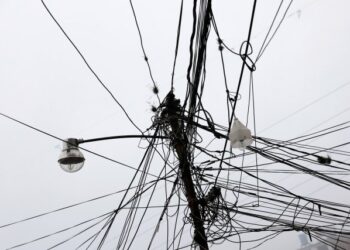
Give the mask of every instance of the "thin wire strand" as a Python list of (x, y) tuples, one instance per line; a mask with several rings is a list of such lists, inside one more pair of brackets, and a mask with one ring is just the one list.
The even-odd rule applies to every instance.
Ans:
[(102, 87), (109, 93), (112, 98), (122, 110), (124, 114), (125, 114), (127, 118), (137, 130), (141, 133), (142, 133), (142, 131), (135, 123), (127, 112), (126, 110), (109, 89), (100, 78), (87, 61), (85, 57), (65, 31), (63, 28), (54, 16), (43, 0), (41, 0), (41, 2), (47, 12), (58, 27), (79, 55), (92, 74), (93, 74)]

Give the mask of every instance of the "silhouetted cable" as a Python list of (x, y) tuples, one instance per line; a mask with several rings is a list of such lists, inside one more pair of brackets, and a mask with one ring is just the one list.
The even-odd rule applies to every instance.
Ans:
[(72, 229), (78, 227), (87, 223), (95, 220), (100, 218), (104, 219), (114, 212), (114, 211), (106, 213), (105, 213), (96, 217), (84, 221), (74, 225), (60, 230), (53, 233), (42, 236), (27, 242), (16, 245), (6, 249), (9, 249), (7, 250), (13, 249), (27, 245), (44, 239), (61, 233)]
[[(135, 180), (139, 171), (146, 161), (146, 165), (149, 154), (152, 154), (153, 149), (153, 145), (155, 141), (154, 137), (149, 143), (147, 148), (140, 162), (138, 167), (138, 171), (134, 174), (128, 186), (128, 188), (130, 188)], [(128, 193), (129, 192), (125, 192), (117, 208), (115, 213), (112, 218), (110, 224), (106, 230), (98, 246), (98, 249), (101, 249), (106, 239), (107, 235), (108, 235), (118, 213), (121, 207), (125, 206), (123, 204), (125, 200)], [(130, 200), (134, 203), (135, 199), (139, 198), (141, 194), (148, 190), (149, 189), (145, 190), (136, 190), (135, 195), (134, 195), (132, 200)], [(140, 184), (144, 178), (144, 173), (147, 173), (147, 167), (146, 170), (142, 170), (140, 178), (139, 183)], [(154, 134), (155, 136), (158, 132), (159, 127), (158, 126), (155, 130)], [(124, 223), (124, 229), (126, 225)], [(118, 242), (118, 246), (120, 245)], [(128, 204), (129, 202), (125, 203)], [(122, 236), (119, 237), (123, 237), (123, 234)]]
[(65, 31), (57, 20), (53, 15), (45, 3), (44, 0), (41, 0), (41, 2), (52, 19), (56, 24), (70, 43), (71, 44), (82, 59), (90, 71), (101, 85), (110, 95), (117, 104), (122, 110), (128, 119), (137, 130), (141, 133), (142, 133), (142, 131), (134, 122), (129, 115), (125, 109), (110, 90), (109, 89), (103, 82), (97, 74), (92, 68), (84, 56), (78, 48)]
[(283, 15), (283, 16), (274, 32), (269, 40), (265, 46), (259, 53), (255, 61), (255, 63), (259, 60), (272, 40), (280, 27), (285, 18), (288, 11), (293, 1), (294, 0), (291, 0), (288, 5)]
[[(237, 99), (239, 94), (240, 88), (242, 82), (244, 70), (246, 65), (245, 61), (246, 59), (249, 47), (252, 30), (254, 20), (256, 5), (257, 1), (255, 0), (254, 0), (250, 22), (248, 34), (247, 43), (244, 55), (242, 59), (243, 59), (238, 83), (236, 93), (234, 99), (235, 101), (232, 108), (232, 112), (230, 120), (228, 126), (230, 129), (234, 116), (235, 118), (235, 110), (237, 103)], [(219, 168), (221, 168), (225, 153), (226, 148), (227, 146), (229, 129), (228, 129), (223, 151), (221, 159), (219, 166)], [(217, 176), (217, 178), (220, 174), (220, 169), (217, 175)]]
[(272, 22), (265, 37), (263, 42), (259, 50), (256, 61), (254, 62), (257, 62), (258, 58), (259, 58), (262, 51), (264, 47), (268, 37), (274, 25), (276, 19), (278, 15), (282, 5), (284, 1), (285, 0), (281, 0), (281, 1), (275, 14)]
[(179, 43), (181, 30), (182, 19), (183, 7), (183, 0), (181, 0), (181, 2), (179, 18), (177, 32), (176, 42), (175, 51), (173, 66), (171, 80), (171, 90), (173, 90), (174, 81), (175, 69), (177, 59)]
[(216, 22), (214, 14), (212, 12), (212, 21), (213, 27), (218, 39), (219, 44), (221, 44), (230, 52), (235, 55), (241, 56), (240, 55), (240, 54), (234, 51), (228, 47), (222, 39), (219, 33), (219, 32)]
[(185, 108), (186, 107), (189, 95), (188, 91), (191, 84), (193, 84), (191, 80), (191, 76), (190, 75), (193, 63), (193, 44), (196, 33), (197, 15), (196, 8), (197, 10), (197, 0), (194, 0), (193, 4), (192, 13), (193, 18), (192, 31), (190, 39), (190, 43), (189, 50), (190, 54), (189, 57), (190, 59), (189, 64), (187, 68), (186, 78), (187, 80), (187, 90), (185, 99), (183, 105), (184, 110)]
[(142, 34), (141, 33), (137, 18), (134, 7), (132, 1), (133, 0), (129, 0), (129, 1), (132, 11), (136, 26), (138, 31), (140, 42), (144, 57), (145, 62), (146, 61), (148, 68), (150, 77), (152, 81), (153, 85), (153, 91), (156, 95), (159, 102), (160, 104), (160, 100), (158, 92), (158, 88), (153, 77), (152, 71), (149, 62), (149, 60), (146, 54), (143, 42)]
[[(51, 134), (42, 130), (25, 123), (18, 120), (2, 113), (0, 113), (0, 115), (11, 120), (16, 122), (27, 127), (36, 131), (43, 134), (55, 139), (59, 140), (63, 142), (67, 142), (65, 140)], [(99, 157), (107, 160), (118, 164), (125, 167), (135, 170), (137, 170), (137, 168), (131, 166), (121, 162), (108, 157), (103, 155), (87, 149), (82, 147), (79, 147), (79, 149), (83, 149), (82, 150), (92, 154)], [(150, 173), (148, 173), (146, 174), (154, 177), (158, 177), (157, 176)]]
[[(62, 211), (68, 209), (94, 201), (101, 199), (118, 194), (124, 192), (128, 190), (137, 188), (137, 186), (133, 186), (128, 189), (125, 189), (117, 191), (104, 195), (100, 196), (87, 200), (77, 203), (67, 206), (57, 209), (46, 212), (33, 216), (23, 219), (9, 223), (5, 224), (0, 226), (0, 229), (3, 228), (18, 224), (19, 223), (25, 222), (51, 214)], [(159, 180), (153, 180), (143, 185), (145, 185), (150, 184), (154, 182), (156, 182)]]
[(323, 95), (317, 98), (305, 105), (299, 108), (295, 111), (288, 115), (277, 121), (265, 128), (260, 131), (259, 130), (259, 134), (268, 130), (276, 126), (277, 125), (293, 116), (309, 107), (317, 103), (323, 99), (336, 92), (350, 84), (350, 81), (339, 86)]

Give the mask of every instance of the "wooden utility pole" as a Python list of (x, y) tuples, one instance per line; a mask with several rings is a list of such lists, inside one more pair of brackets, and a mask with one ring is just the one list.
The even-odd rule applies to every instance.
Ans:
[[(161, 117), (163, 121), (169, 125), (165, 127), (166, 132), (170, 132), (171, 144), (178, 158), (179, 162), (180, 178), (184, 187), (186, 197), (194, 230), (194, 240), (201, 250), (208, 250), (208, 244), (199, 201), (192, 178), (193, 157), (191, 147), (196, 126), (193, 126), (193, 118), (197, 111), (197, 106), (198, 88), (200, 83), (204, 76), (207, 40), (209, 35), (211, 20), (211, 0), (200, 0), (199, 6), (197, 6), (197, 0), (194, 0), (193, 11), (193, 28), (191, 37), (190, 52), (191, 50), (190, 61), (187, 73), (188, 89), (188, 97), (182, 107), (180, 105), (180, 100), (176, 99), (172, 90), (167, 96), (163, 108)], [(185, 119), (183, 115), (186, 107), (188, 111), (188, 115)], [(184, 123), (184, 118), (187, 122), (185, 127)]]
[(171, 129), (171, 142), (174, 149), (178, 157), (179, 161), (180, 177), (184, 186), (185, 194), (191, 214), (190, 215), (193, 221), (194, 233), (194, 240), (199, 246), (201, 250), (208, 250), (208, 245), (202, 218), (201, 215), (199, 202), (197, 196), (191, 175), (191, 165), (192, 167), (191, 155), (188, 150), (188, 140), (186, 135), (184, 132), (184, 127), (183, 122), (180, 118), (181, 112), (180, 101), (175, 98), (174, 94), (171, 92), (167, 95), (165, 105), (166, 107), (163, 112), (163, 118), (167, 119), (170, 125)]
[(204, 227), (203, 224), (203, 219), (201, 216), (198, 199), (195, 190), (191, 175), (190, 169), (191, 165), (188, 160), (187, 143), (181, 143), (181, 142), (174, 145), (175, 149), (179, 158), (179, 166), (181, 173), (181, 177), (186, 191), (185, 195), (188, 202), (188, 206), (190, 209), (193, 222), (194, 230), (194, 240), (199, 246), (201, 250), (208, 250), (208, 245)]

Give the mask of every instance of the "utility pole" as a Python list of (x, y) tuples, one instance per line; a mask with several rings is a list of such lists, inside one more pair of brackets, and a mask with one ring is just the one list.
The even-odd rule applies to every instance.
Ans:
[(189, 147), (187, 136), (184, 132), (184, 124), (182, 119), (180, 119), (182, 113), (181, 111), (180, 100), (176, 99), (174, 95), (171, 91), (167, 96), (165, 102), (165, 107), (162, 113), (162, 118), (166, 120), (170, 126), (171, 132), (170, 131), (171, 144), (175, 151), (179, 160), (180, 177), (184, 186), (185, 192), (185, 196), (187, 200), (190, 211), (193, 225), (194, 229), (194, 240), (199, 246), (201, 250), (208, 250), (208, 246), (207, 239), (200, 210), (199, 200), (198, 200), (191, 174), (192, 159), (191, 154), (188, 149)]
[[(189, 90), (188, 100), (186, 99), (182, 108), (180, 105), (180, 100), (176, 99), (172, 90), (167, 96), (164, 105), (165, 106), (162, 113), (162, 118), (166, 120), (171, 130), (171, 145), (176, 153), (179, 161), (180, 177), (185, 190), (185, 196), (187, 200), (194, 229), (194, 235), (193, 239), (201, 250), (207, 250), (209, 249), (203, 221), (199, 199), (196, 193), (195, 186), (193, 182), (191, 170), (193, 166), (193, 159), (191, 147), (193, 139), (193, 135), (196, 129), (193, 125), (193, 118), (197, 110), (197, 104), (198, 88), (203, 76), (205, 67), (206, 48), (211, 22), (211, 0), (201, 0), (197, 8), (197, 0), (194, 0), (193, 13), (193, 27), (190, 47), (191, 53), (190, 58), (190, 62), (187, 73), (188, 88)], [(188, 109), (187, 124), (185, 127), (183, 112), (186, 108), (187, 100), (188, 102)]]

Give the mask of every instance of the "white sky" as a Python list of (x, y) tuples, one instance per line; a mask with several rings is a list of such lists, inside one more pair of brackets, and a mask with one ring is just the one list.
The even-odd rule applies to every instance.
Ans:
[[(137, 133), (120, 109), (96, 80), (75, 51), (50, 18), (39, 0), (0, 0), (0, 112), (8, 115), (62, 138), (72, 137), (87, 138)], [(350, 18), (349, 14), (350, 2), (346, 0), (295, 0), (281, 27), (257, 65), (254, 77), (256, 109), (257, 135), (280, 139), (288, 139), (305, 133), (311, 129), (320, 129), (349, 120), (350, 72), (349, 62), (350, 54)], [(62, 171), (56, 162), (61, 146), (60, 142), (0, 116), (1, 141), (0, 146), (0, 192), (1, 202), (0, 225), (126, 188), (134, 171), (85, 153), (86, 161), (84, 168), (76, 174), (68, 174)], [(143, 57), (136, 28), (128, 1), (94, 0), (48, 0), (47, 5), (94, 69), (139, 126), (143, 129), (150, 127), (152, 114), (149, 107), (157, 101), (151, 90), (151, 83)], [(160, 90), (161, 99), (169, 91), (180, 1), (151, 1), (133, 0), (153, 74)], [(121, 196), (112, 197), (40, 219), (0, 229), (0, 249), (10, 247), (114, 209)], [(236, 51), (247, 36), (252, 1), (213, 1), (213, 10), (223, 40)], [(227, 126), (222, 71), (213, 29), (208, 43), (206, 88), (204, 92), (203, 101), (216, 122)], [(136, 167), (144, 151), (138, 148), (138, 140), (122, 140), (85, 144), (87, 148)], [(175, 80), (175, 94), (182, 99), (185, 92), (189, 41), (192, 24), (192, 1), (185, 1), (183, 22)], [(346, 203), (350, 202), (345, 193), (333, 188), (324, 187), (324, 182), (314, 182), (301, 185), (308, 177), (293, 176), (284, 181), (283, 185), (298, 193)], [(259, 49), (280, 1), (262, 0), (258, 2), (252, 37), (253, 59)], [(296, 233), (286, 233), (257, 249), (296, 249), (299, 245)], [(225, 53), (230, 88), (235, 90), (241, 63), (240, 58)], [(246, 73), (241, 91), (242, 99), (237, 106), (237, 116), (244, 120), (247, 111), (248, 77)], [(319, 146), (327, 147), (342, 143), (350, 134), (343, 134), (315, 142)], [(22, 249), (45, 249), (63, 237), (35, 243)], [(156, 213), (152, 218), (152, 211), (144, 225), (145, 229), (154, 227)], [(229, 245), (213, 249), (238, 249), (238, 245)], [(134, 248), (142, 249), (142, 235)], [(278, 182), (282, 177), (270, 175), (271, 180)], [(106, 244), (105, 249), (112, 249), (114, 241), (110, 240), (110, 245)], [(70, 249), (69, 244), (59, 249)], [(162, 243), (162, 239), (157, 239), (157, 245)]]

